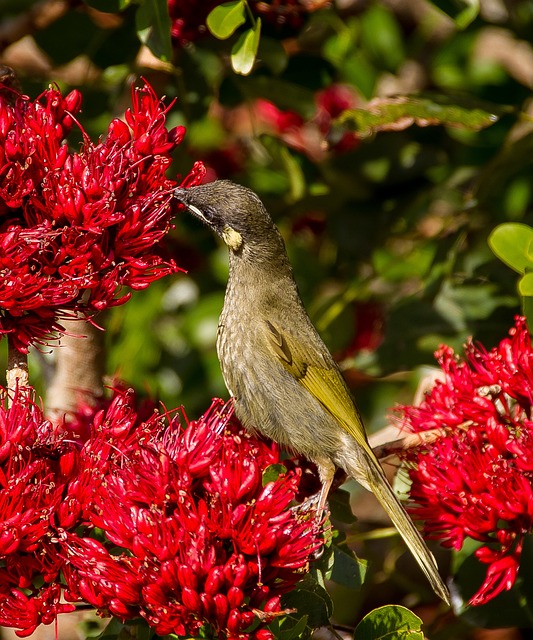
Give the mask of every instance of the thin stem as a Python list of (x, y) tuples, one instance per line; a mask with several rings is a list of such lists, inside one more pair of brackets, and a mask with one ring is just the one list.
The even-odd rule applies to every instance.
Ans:
[(247, 13), (249, 18), (252, 23), (252, 27), (255, 28), (256, 24), (256, 20), (255, 16), (252, 11), (247, 0), (243, 0), (245, 6), (246, 12)]
[(7, 387), (9, 392), (9, 398), (11, 399), (15, 391), (20, 388), (29, 386), (27, 355), (19, 352), (15, 347), (11, 336), (8, 336), (8, 357), (6, 375)]

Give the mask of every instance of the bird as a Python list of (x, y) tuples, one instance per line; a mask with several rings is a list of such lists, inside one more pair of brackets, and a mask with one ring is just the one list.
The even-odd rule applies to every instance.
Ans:
[(178, 202), (219, 236), (229, 249), (229, 275), (217, 332), (217, 352), (225, 384), (233, 399), (236, 416), (249, 432), (263, 434), (290, 452), (300, 455), (315, 463), (321, 483), (317, 512), (325, 512), (329, 492), (337, 466), (341, 468), (377, 497), (427, 577), (435, 593), (449, 605), (449, 592), (438, 572), (438, 566), (421, 535), (394, 492), (368, 442), (361, 416), (338, 366), (307, 314), (300, 296), (283, 238), (261, 200), (253, 190), (228, 180), (218, 180), (188, 188), (178, 187), (172, 192)]

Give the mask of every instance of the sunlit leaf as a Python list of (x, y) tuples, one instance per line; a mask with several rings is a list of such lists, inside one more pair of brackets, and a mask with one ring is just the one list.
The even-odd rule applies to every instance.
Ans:
[(253, 27), (240, 35), (238, 40), (232, 48), (231, 59), (232, 67), (235, 72), (241, 75), (248, 75), (253, 68), (259, 44), (261, 28), (261, 21), (259, 18)]
[(209, 30), (217, 39), (226, 39), (232, 35), (246, 20), (246, 8), (243, 0), (231, 0), (230, 2), (226, 2), (214, 8), (207, 17), (206, 23)]
[(496, 256), (514, 270), (521, 274), (525, 273), (527, 269), (533, 269), (533, 228), (527, 225), (520, 223), (505, 223), (496, 227), (489, 236), (489, 244)]

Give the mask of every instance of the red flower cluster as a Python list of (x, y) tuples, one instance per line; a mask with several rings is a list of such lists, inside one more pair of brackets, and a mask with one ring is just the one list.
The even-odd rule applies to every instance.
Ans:
[[(175, 208), (170, 191), (178, 185), (164, 175), (171, 162), (171, 153), (185, 135), (183, 126), (168, 130), (165, 123), (167, 111), (149, 85), (133, 90), (133, 106), (125, 113), (125, 121), (114, 119), (104, 139), (96, 145), (85, 135), (80, 153), (69, 152), (65, 139), (81, 106), (81, 94), (75, 90), (63, 98), (58, 89), (50, 88), (34, 101), (9, 89), (0, 90), (0, 299), (0, 334), (10, 334), (14, 346), (24, 353), (32, 343), (45, 341), (52, 332), (60, 330), (61, 315), (79, 312), (90, 315), (107, 307), (123, 303), (129, 296), (122, 288), (141, 289), (157, 278), (179, 270), (174, 261), (164, 259), (160, 242), (169, 229)], [(201, 179), (202, 167), (198, 165), (185, 181), (188, 185)]]
[[(61, 588), (59, 575), (64, 562), (55, 538), (57, 527), (65, 527), (69, 521), (78, 524), (81, 505), (65, 500), (68, 484), (74, 477), (78, 453), (71, 443), (55, 435), (51, 423), (45, 420), (41, 410), (34, 404), (27, 393), (18, 392), (10, 409), (5, 402), (0, 407), (0, 602), (0, 625), (18, 627), (24, 631), (23, 635), (29, 635), (39, 623), (50, 624), (59, 613), (73, 611), (74, 605), (60, 602)], [(35, 582), (44, 580), (44, 586), (35, 586)]]
[[(19, 635), (29, 635), (39, 623), (50, 623), (60, 612), (74, 609), (72, 603), (86, 601), (102, 612), (127, 620), (141, 616), (160, 634), (197, 635), (201, 629), (215, 631), (217, 637), (266, 640), (272, 636), (266, 626), (281, 610), (280, 597), (303, 576), (313, 554), (322, 545), (312, 514), (300, 515), (288, 507), (299, 489), (300, 471), (287, 472), (263, 487), (262, 474), (266, 466), (280, 462), (278, 447), (253, 439), (234, 420), (231, 406), (216, 399), (204, 416), (183, 426), (154, 413), (141, 424), (129, 393), (118, 393), (108, 409), (95, 415), (89, 440), (78, 444), (70, 434), (55, 437), (41, 413), (31, 402), (15, 402), (12, 408), (0, 410), (0, 446), (3, 484), (0, 505), (0, 625), (19, 627)], [(59, 602), (62, 593), (67, 604)]]
[(410, 474), (412, 485), (410, 492), (412, 516), (424, 520), (424, 531), (428, 537), (441, 540), (444, 546), (460, 550), (466, 537), (483, 543), (474, 554), (480, 561), (488, 565), (485, 581), (470, 602), (475, 605), (485, 603), (501, 592), (511, 588), (517, 577), (524, 537), (533, 530), (533, 350), (525, 319), (518, 317), (507, 338), (489, 352), (470, 343), (466, 347), (465, 360), (458, 359), (450, 348), (443, 346), (437, 354), (445, 379), (437, 382), (420, 406), (408, 406), (400, 409), (404, 423), (413, 433), (445, 428), (446, 434), (431, 444), (406, 452), (405, 459), (413, 464)]

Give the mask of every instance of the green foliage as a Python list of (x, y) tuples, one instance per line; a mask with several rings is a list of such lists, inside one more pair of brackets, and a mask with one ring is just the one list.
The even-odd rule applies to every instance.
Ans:
[(424, 635), (422, 631), (422, 621), (407, 608), (397, 605), (388, 605), (374, 610), (365, 616), (356, 628), (354, 635), (354, 640), (424, 640)]
[(172, 50), (170, 36), (170, 29), (171, 25), (166, 0), (143, 0), (140, 5), (136, 13), (136, 21), (137, 33), (141, 42), (147, 45), (157, 57), (164, 61), (170, 61), (172, 57)]

